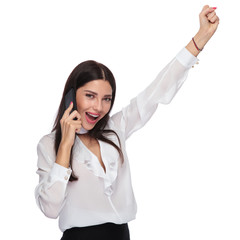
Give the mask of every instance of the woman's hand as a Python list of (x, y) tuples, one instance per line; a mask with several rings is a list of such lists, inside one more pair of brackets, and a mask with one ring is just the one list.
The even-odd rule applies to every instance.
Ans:
[(193, 55), (197, 56), (198, 55), (200, 51), (197, 48), (198, 47), (199, 49), (203, 49), (206, 44), (214, 34), (216, 31), (219, 24), (219, 18), (216, 14), (216, 8), (214, 7), (210, 7), (207, 5), (205, 5), (199, 15), (200, 24), (200, 28), (198, 32), (194, 37), (195, 44), (198, 46), (196, 47), (193, 42), (192, 40), (187, 46), (187, 48)]
[(75, 133), (79, 131), (80, 131), (81, 127), (82, 127), (81, 118), (80, 114), (76, 111), (74, 111), (70, 114), (71, 111), (73, 107), (73, 103), (70, 104), (70, 105), (65, 111), (61, 120), (60, 119), (62, 137), (61, 140), (58, 151), (56, 159), (56, 163), (62, 166), (67, 168), (69, 167), (71, 150), (75, 140)]
[(216, 8), (210, 7), (207, 5), (205, 5), (202, 10), (200, 14), (199, 13), (200, 27), (199, 31), (202, 35), (202, 37), (204, 37), (208, 40), (211, 38), (217, 29), (219, 23), (219, 19), (215, 12)]
[(79, 113), (76, 110), (74, 111), (70, 114), (71, 111), (73, 107), (73, 103), (71, 103), (64, 113), (61, 120), (60, 119), (62, 137), (61, 142), (61, 144), (66, 145), (64, 146), (72, 147), (74, 143), (75, 137), (75, 133), (79, 131), (81, 131), (80, 130), (82, 126), (81, 117)]

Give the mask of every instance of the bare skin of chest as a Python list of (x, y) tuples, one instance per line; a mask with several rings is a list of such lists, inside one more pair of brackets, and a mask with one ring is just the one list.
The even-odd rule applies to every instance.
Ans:
[(104, 164), (102, 160), (100, 148), (99, 142), (97, 140), (86, 135), (79, 135), (79, 137), (85, 146), (98, 158), (99, 162), (104, 170), (105, 174), (106, 173), (106, 169)]

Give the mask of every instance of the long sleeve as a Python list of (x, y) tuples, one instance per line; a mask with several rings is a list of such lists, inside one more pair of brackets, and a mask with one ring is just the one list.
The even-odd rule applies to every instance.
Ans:
[(38, 161), (38, 168), (37, 173), (39, 176), (39, 183), (35, 190), (35, 197), (38, 205), (41, 210), (47, 217), (52, 218), (57, 218), (63, 206), (66, 195), (66, 188), (71, 174), (71, 170), (63, 167), (55, 163), (56, 156), (54, 150), (54, 138), (52, 134), (43, 137), (40, 141), (37, 147)]
[(170, 103), (186, 79), (190, 68), (199, 60), (194, 56), (184, 47), (177, 55), (157, 76), (155, 80), (143, 91), (135, 98), (131, 100), (131, 103), (120, 112), (113, 115), (111, 119), (116, 128), (120, 129), (124, 134), (126, 139), (134, 132), (143, 126), (151, 117), (157, 108), (159, 103), (166, 104)]

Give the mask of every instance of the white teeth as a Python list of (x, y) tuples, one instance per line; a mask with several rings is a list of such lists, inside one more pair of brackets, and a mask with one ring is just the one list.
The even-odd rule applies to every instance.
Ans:
[(99, 115), (96, 115), (88, 113), (88, 115), (89, 115), (95, 118), (99, 117)]

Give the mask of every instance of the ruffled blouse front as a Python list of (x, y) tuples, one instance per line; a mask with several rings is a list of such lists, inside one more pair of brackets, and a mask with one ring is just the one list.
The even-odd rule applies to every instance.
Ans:
[[(119, 155), (118, 151), (114, 148), (109, 146), (110, 145), (102, 141), (98, 140), (99, 143), (102, 160), (105, 166), (106, 172), (105, 172), (98, 159), (84, 144), (79, 137), (76, 136), (76, 143), (74, 146), (74, 153), (83, 153), (82, 155), (78, 156), (77, 161), (78, 161), (85, 165), (88, 170), (94, 174), (94, 176), (98, 177), (102, 179), (104, 183), (104, 193), (109, 197), (112, 193), (112, 185), (116, 179), (119, 165), (119, 160), (118, 162)], [(84, 149), (84, 151), (80, 150)]]

